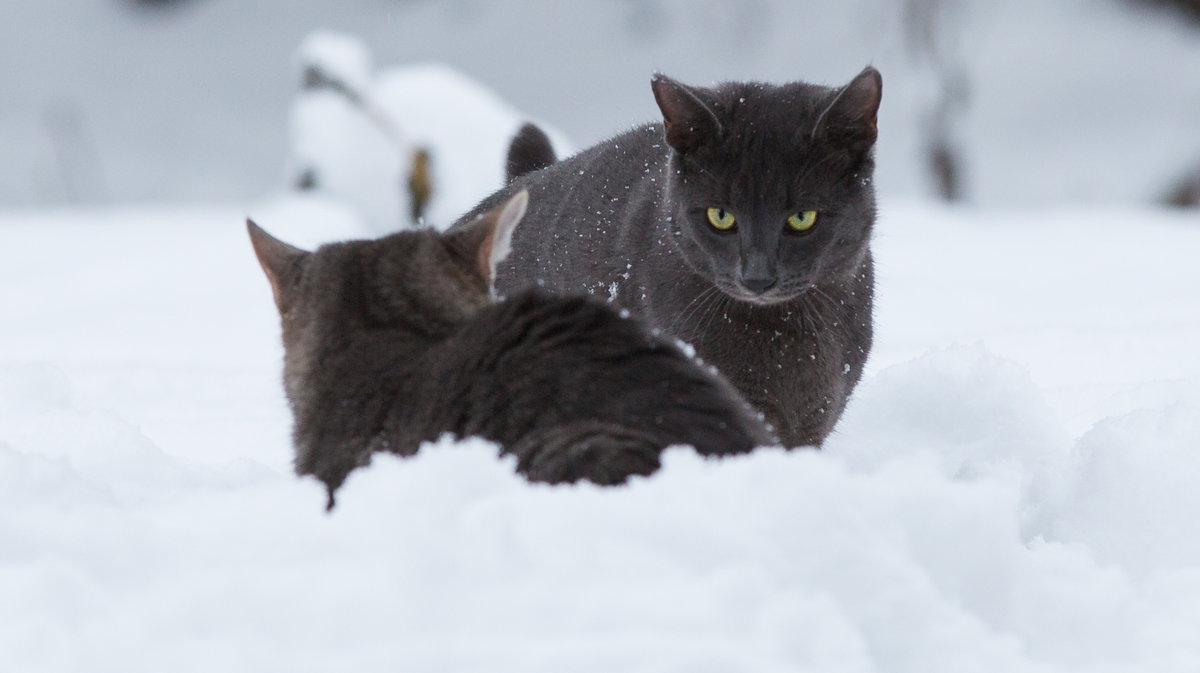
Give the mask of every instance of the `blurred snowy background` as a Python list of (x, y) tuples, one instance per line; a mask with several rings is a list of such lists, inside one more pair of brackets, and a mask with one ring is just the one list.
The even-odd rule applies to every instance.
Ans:
[[(1165, 205), (1194, 198), (1200, 152), (1200, 12), (1192, 0), (638, 1), (5, 0), (0, 7), (0, 540), (0, 671), (604, 671), (1196, 673), (1200, 662), (1200, 210)], [(880, 143), (877, 344), (843, 422), (822, 452), (762, 450), (740, 459), (709, 463), (673, 449), (661, 473), (622, 489), (528, 487), (485, 441), (439, 442), (408, 462), (385, 458), (351, 476), (330, 516), (317, 483), (291, 474), (290, 417), (281, 392), (278, 317), (242, 225), (247, 212), (280, 237), (303, 246), (400, 227), (412, 214), (407, 181), (422, 149), (435, 186), (426, 215), (442, 225), (499, 185), (506, 137), (526, 118), (546, 124), (560, 149), (584, 147), (656, 114), (648, 82), (654, 69), (697, 84), (732, 78), (844, 82), (869, 62), (885, 74)]]
[(921, 196), (946, 192), (972, 203), (1003, 206), (1072, 202), (1109, 204), (1160, 201), (1200, 171), (1200, 24), (1192, 0), (904, 0), (850, 0), (834, 3), (805, 0), (601, 0), (588, 2), (445, 0), (261, 0), (251, 3), (222, 0), (6, 0), (0, 10), (0, 143), (7, 157), (0, 169), (0, 206), (252, 199), (288, 183), (288, 109), (302, 82), (293, 54), (312, 29), (323, 28), (358, 35), (380, 66), (441, 62), (480, 82), (525, 114), (559, 128), (579, 148), (657, 115), (647, 82), (655, 69), (696, 85), (731, 79), (844, 83), (869, 62), (881, 70), (885, 80), (878, 186), (888, 195)]

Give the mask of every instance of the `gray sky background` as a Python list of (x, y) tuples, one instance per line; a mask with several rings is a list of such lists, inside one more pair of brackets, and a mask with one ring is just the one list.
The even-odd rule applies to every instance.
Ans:
[(287, 148), (287, 109), (298, 82), (291, 55), (308, 32), (321, 27), (358, 34), (371, 47), (377, 66), (440, 60), (481, 81), (518, 107), (563, 129), (581, 147), (657, 115), (647, 82), (656, 69), (695, 85), (730, 79), (843, 83), (870, 62), (884, 73), (879, 185), (888, 194), (923, 197), (934, 192), (923, 163), (924, 134), (942, 83), (960, 82), (963, 96), (952, 105), (951, 135), (961, 144), (967, 201), (992, 205), (1068, 201), (1149, 201), (1200, 158), (1200, 32), (1157, 13), (1136, 13), (1120, 0), (1038, 0), (938, 2), (941, 32), (924, 47), (905, 37), (904, 2), (873, 0), (826, 2), (770, 0), (506, 0), (342, 0), (191, 0), (138, 12), (128, 0), (6, 0), (0, 12), (0, 142), (9, 160), (0, 163), (0, 208), (98, 202), (248, 200), (280, 187)]

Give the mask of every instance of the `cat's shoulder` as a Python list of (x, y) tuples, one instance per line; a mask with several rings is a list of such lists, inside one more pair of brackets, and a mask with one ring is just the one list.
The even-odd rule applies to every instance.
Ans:
[[(509, 167), (509, 180), (503, 188), (485, 198), (450, 227), (451, 231), (461, 229), (491, 210), (522, 189), (529, 190), (531, 198), (530, 208), (532, 214), (524, 228), (528, 229), (540, 210), (556, 202), (555, 197), (577, 189), (601, 188), (615, 180), (629, 182), (635, 180), (638, 174), (649, 173), (669, 156), (661, 123), (650, 123), (635, 127), (593, 145), (577, 153), (545, 165), (519, 163)], [(513, 138), (517, 146), (530, 141), (537, 146), (536, 141)], [(533, 165), (539, 166), (536, 170), (527, 170)]]

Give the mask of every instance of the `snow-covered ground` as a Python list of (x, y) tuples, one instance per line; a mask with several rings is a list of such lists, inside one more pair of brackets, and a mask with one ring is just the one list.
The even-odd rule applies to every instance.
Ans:
[[(1157, 672), (1200, 671), (1200, 215), (1112, 205), (1152, 199), (1196, 157), (1200, 41), (1193, 30), (1111, 0), (942, 3), (959, 35), (939, 45), (968, 85), (959, 121), (969, 210), (904, 199), (930, 193), (919, 141), (940, 66), (914, 55), (903, 37), (903, 2), (743, 0), (564, 3), (320, 3), (313, 0), (185, 3), (177, 14), (130, 13), (119, 3), (12, 0), (0, 22), (0, 139), (9, 150), (0, 178), (0, 672), (485, 671)], [(726, 78), (844, 82), (868, 61), (885, 71), (879, 182), (885, 194), (876, 245), (880, 276), (876, 351), (840, 428), (822, 453), (764, 449), (748, 457), (708, 463), (675, 449), (659, 474), (621, 489), (530, 487), (484, 441), (440, 442), (407, 462), (385, 457), (352, 476), (329, 515), (318, 483), (293, 476), (276, 312), (241, 223), (248, 213), (274, 234), (299, 245), (376, 234), (408, 209), (399, 185), (411, 147), (434, 146), (439, 185), (430, 219), (441, 226), (498, 184), (506, 136), (527, 116), (551, 121), (582, 146), (656, 115), (647, 79), (657, 69), (697, 85)], [(398, 149), (334, 94), (297, 93), (296, 48), (359, 82), (398, 125)], [(304, 161), (325, 169), (321, 194), (227, 205), (14, 210), (15, 205), (244, 197), (290, 181)], [(304, 36), (323, 26), (361, 36), (371, 50), (315, 44)]]
[[(709, 463), (673, 449), (659, 474), (621, 489), (530, 487), (482, 441), (440, 442), (407, 462), (384, 457), (351, 477), (330, 515), (318, 484), (292, 476), (276, 314), (236, 207), (11, 212), (0, 214), (0, 667), (4, 671), (913, 671), (1200, 671), (1200, 264), (1200, 217), (1145, 209), (961, 210), (884, 201), (877, 240), (880, 278), (877, 351), (839, 431), (823, 452), (762, 450), (748, 457)], [(248, 212), (276, 235), (304, 244), (365, 233), (365, 226), (343, 207), (311, 198), (259, 203)]]

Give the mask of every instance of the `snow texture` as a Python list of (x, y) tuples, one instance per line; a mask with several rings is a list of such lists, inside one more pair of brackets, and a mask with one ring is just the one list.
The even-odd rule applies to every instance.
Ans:
[[(823, 452), (764, 449), (744, 458), (705, 462), (686, 450), (669, 450), (660, 473), (622, 488), (529, 486), (482, 440), (436, 442), (408, 461), (384, 456), (351, 476), (330, 515), (318, 483), (290, 472), (289, 415), (281, 394), (278, 318), (236, 208), (9, 212), (0, 219), (0, 565), (0, 669), (15, 671), (810, 671), (836, 672), (1197, 671), (1200, 665), (1200, 539), (1196, 534), (1200, 448), (1200, 222), (1193, 216), (1144, 210), (971, 211), (885, 200), (877, 245), (880, 291), (878, 349), (839, 430)], [(251, 213), (267, 230), (303, 245), (370, 232), (354, 211), (315, 197), (262, 202)]]

